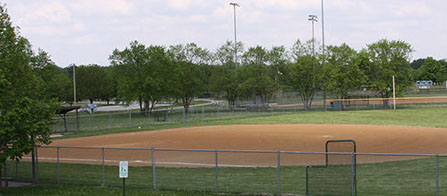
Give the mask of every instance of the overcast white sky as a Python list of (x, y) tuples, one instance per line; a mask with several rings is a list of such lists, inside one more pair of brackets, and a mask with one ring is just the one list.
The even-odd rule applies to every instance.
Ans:
[[(241, 7), (237, 8), (237, 23), (238, 41), (243, 41), (246, 47), (260, 45), (267, 47), (283, 45), (289, 48), (297, 39), (306, 40), (311, 39), (311, 24), (308, 20), (308, 14), (318, 15), (321, 20), (321, 0), (315, 0), (117, 0), (0, 0), (1, 5), (5, 3), (14, 24), (20, 26), (22, 35), (29, 39), (35, 48), (39, 47), (47, 51), (58, 66), (65, 67), (72, 63), (79, 65), (90, 64), (109, 65), (108, 57), (115, 48), (124, 49), (133, 39), (145, 44), (165, 45), (184, 44), (193, 42), (212, 51), (227, 40), (234, 40), (233, 17), (233, 7), (228, 4), (236, 1)], [(327, 45), (338, 45), (344, 42), (358, 50), (382, 38), (403, 40), (411, 44), (416, 51), (412, 54), (414, 59), (431, 56), (437, 59), (446, 58), (447, 30), (447, 1), (443, 0), (325, 0), (325, 36)], [(317, 22), (315, 29), (317, 39), (321, 41), (321, 23)]]

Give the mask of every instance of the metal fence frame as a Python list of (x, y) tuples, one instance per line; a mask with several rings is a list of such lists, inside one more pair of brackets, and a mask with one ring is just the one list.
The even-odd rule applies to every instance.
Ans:
[[(281, 170), (280, 172), (281, 165), (280, 154), (302, 154), (325, 155), (350, 155), (353, 157), (353, 161), (357, 155), (378, 156), (400, 156), (423, 157), (434, 157), (436, 161), (436, 174), (435, 178), (436, 188), (436, 195), (439, 196), (439, 157), (447, 157), (447, 155), (443, 154), (413, 154), (391, 153), (369, 153), (335, 152), (312, 152), (290, 151), (278, 151), (244, 150), (222, 150), (214, 149), (216, 150), (202, 149), (179, 149), (157, 148), (134, 148), (112, 147), (85, 147), (63, 146), (43, 146), (35, 148), (36, 160), (36, 166), (37, 184), (39, 177), (39, 164), (37, 150), (39, 148), (49, 148), (56, 149), (57, 155), (57, 184), (60, 184), (60, 156), (59, 149), (96, 149), (101, 150), (102, 170), (103, 179), (102, 186), (106, 186), (105, 169), (105, 159), (104, 150), (146, 150), (152, 153), (152, 157), (153, 187), (154, 190), (157, 190), (156, 171), (156, 161), (155, 152), (160, 151), (169, 151), (192, 152), (207, 152), (214, 153), (215, 159), (215, 192), (219, 194), (219, 169), (218, 154), (223, 152), (246, 153), (276, 154), (277, 154), (277, 171), (278, 189), (277, 194), (281, 196)], [(4, 174), (6, 178), (6, 166)], [(353, 181), (352, 183), (357, 183)], [(353, 191), (354, 196), (355, 191)], [(7, 178), (6, 183), (7, 185)]]
[[(106, 128), (128, 128), (158, 124), (183, 124), (193, 122), (201, 122), (217, 120), (235, 119), (289, 113), (296, 113), (305, 112), (304, 105), (289, 105), (279, 104), (275, 106), (271, 105), (266, 106), (260, 105), (246, 105), (240, 108), (231, 108), (227, 106), (204, 106), (190, 107), (188, 112), (183, 108), (163, 108), (152, 111), (152, 114), (145, 116), (135, 115), (141, 113), (140, 111), (125, 111), (109, 113), (103, 113), (80, 115), (78, 120), (83, 122), (76, 121), (71, 115), (67, 115), (68, 130), (71, 125), (71, 131), (85, 131), (100, 130)], [(392, 108), (392, 98), (371, 98), (367, 99), (334, 99), (333, 107), (328, 103), (328, 108), (323, 108), (323, 105), (312, 105), (312, 111), (339, 111), (344, 110), (348, 111), (357, 110), (380, 110)], [(422, 107), (426, 107), (427, 104), (431, 106), (441, 105), (443, 106), (447, 105), (447, 101), (447, 97), (412, 97), (410, 98), (398, 98), (399, 103), (397, 104), (398, 109), (405, 108)], [(53, 132), (61, 132), (65, 131), (61, 124), (62, 121), (53, 126)], [(419, 100), (414, 103), (400, 103), (406, 100)], [(436, 99), (445, 99), (446, 102), (437, 102)], [(388, 104), (386, 108), (383, 103), (384, 99)], [(112, 118), (119, 119), (116, 123)], [(230, 115), (239, 113), (242, 115)], [(242, 114), (244, 113), (250, 113), (250, 115)], [(60, 118), (53, 118), (56, 121)], [(116, 118), (114, 116), (121, 116)], [(77, 123), (75, 126), (73, 123)]]

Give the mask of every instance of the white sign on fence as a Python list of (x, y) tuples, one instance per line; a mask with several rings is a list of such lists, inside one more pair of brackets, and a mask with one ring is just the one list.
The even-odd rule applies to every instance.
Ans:
[(128, 161), (120, 161), (119, 164), (119, 177), (122, 178), (128, 178)]

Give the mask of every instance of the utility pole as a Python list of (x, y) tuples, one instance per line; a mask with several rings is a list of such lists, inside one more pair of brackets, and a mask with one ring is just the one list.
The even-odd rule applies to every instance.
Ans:
[(76, 82), (75, 67), (77, 65), (73, 64), (72, 63), (73, 75), (73, 85), (74, 101), (74, 105), (76, 105)]

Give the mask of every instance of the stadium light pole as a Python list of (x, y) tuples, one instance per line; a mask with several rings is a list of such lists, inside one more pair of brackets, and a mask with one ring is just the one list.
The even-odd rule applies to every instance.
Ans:
[[(321, 14), (322, 30), (322, 43), (323, 50), (322, 52), (324, 57), (325, 51), (325, 35), (324, 28), (325, 30), (324, 25), (324, 0), (321, 0)], [(323, 62), (324, 64), (324, 61)]]
[[(231, 6), (233, 6), (234, 12), (234, 60), (236, 67), (239, 67), (237, 61), (237, 39), (236, 22), (236, 6), (239, 7), (241, 7), (236, 3), (230, 3)], [(240, 105), (239, 96), (237, 96), (236, 99), (236, 106), (239, 107)]]
[[(312, 22), (312, 55), (314, 58), (315, 54), (315, 40), (314, 27), (314, 23), (317, 22), (318, 22), (318, 17), (315, 15), (309, 15), (309, 16), (308, 20)], [(314, 65), (315, 67), (315, 63), (314, 61), (316, 60), (313, 60), (312, 68), (313, 74), (312, 72), (313, 76), (313, 88), (315, 88), (315, 79), (314, 81), (315, 70)]]
[[(324, 0), (321, 0), (321, 15), (322, 31), (322, 49), (323, 59), (323, 63), (322, 61), (323, 67), (325, 64), (325, 41), (324, 24)], [(327, 91), (323, 90), (324, 96), (324, 111), (327, 111), (326, 96), (326, 92)]]
[(238, 67), (237, 58), (237, 39), (236, 22), (236, 6), (239, 7), (241, 7), (236, 3), (230, 3), (231, 7), (232, 5), (234, 9), (234, 41), (235, 39), (234, 44), (234, 55), (236, 67)]

